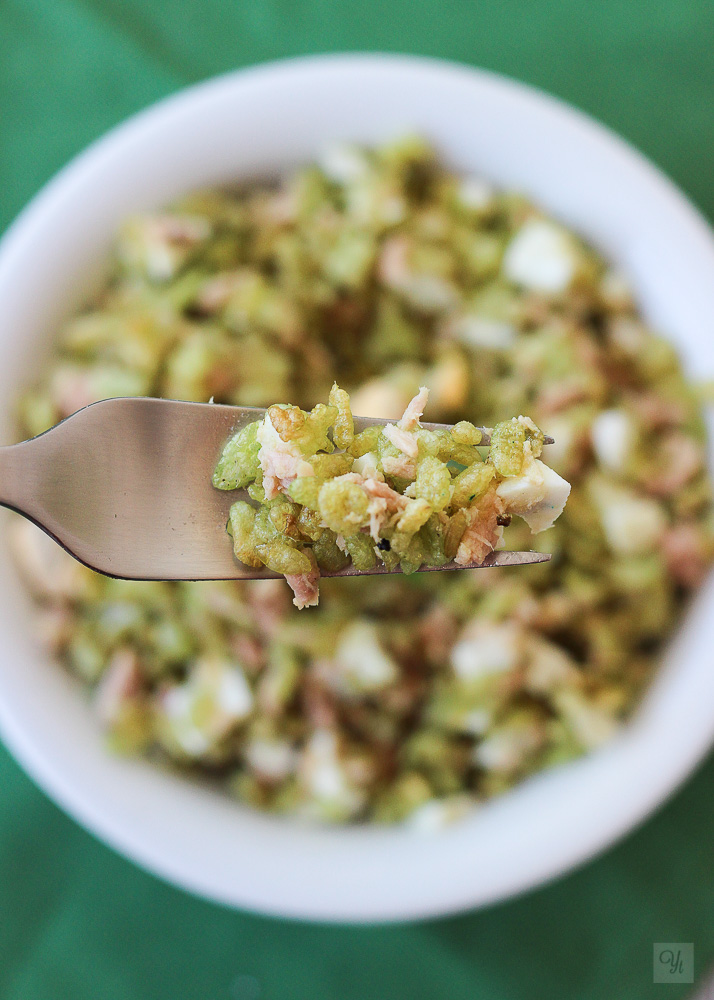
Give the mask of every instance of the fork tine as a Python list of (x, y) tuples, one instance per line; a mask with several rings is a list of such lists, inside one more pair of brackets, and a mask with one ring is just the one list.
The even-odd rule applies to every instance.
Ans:
[[(361, 417), (355, 415), (354, 420), (355, 430), (360, 431), (367, 427), (377, 425), (383, 425), (390, 422), (383, 418)], [(424, 429), (433, 431), (438, 430), (450, 430), (453, 425), (441, 423), (422, 422), (419, 424)], [(488, 447), (491, 443), (491, 428), (483, 427), (478, 427), (482, 434), (482, 438), (479, 447)], [(550, 444), (554, 444), (554, 439), (549, 436), (545, 436), (543, 440), (544, 445)]]
[[(472, 563), (464, 565), (458, 565), (453, 562), (440, 566), (433, 567), (424, 565), (417, 572), (427, 572), (469, 570), (476, 569), (532, 565), (550, 561), (551, 554), (532, 551), (515, 551), (502, 550), (491, 553), (482, 563)], [(383, 565), (378, 565), (368, 570), (359, 571), (350, 565), (344, 569), (333, 573), (321, 572), (322, 577), (343, 577), (373, 575), (381, 575), (401, 572), (401, 568), (389, 569)]]

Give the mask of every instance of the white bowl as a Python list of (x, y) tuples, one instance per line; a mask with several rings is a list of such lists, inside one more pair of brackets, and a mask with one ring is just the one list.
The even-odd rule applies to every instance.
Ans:
[[(282, 169), (311, 159), (326, 141), (344, 137), (374, 144), (412, 129), (433, 139), (450, 165), (523, 190), (597, 244), (631, 275), (647, 317), (673, 339), (696, 374), (714, 375), (714, 242), (707, 226), (671, 183), (620, 139), (552, 98), (491, 74), (422, 59), (366, 55), (297, 60), (238, 72), (186, 90), (128, 121), (83, 153), (41, 192), (9, 231), (0, 246), (0, 394), (5, 401), (32, 375), (59, 319), (76, 307), (97, 276), (118, 221), (132, 211), (165, 202), (188, 189)], [(618, 741), (583, 761), (532, 780), (454, 827), (434, 836), (382, 829), (318, 829), (266, 817), (140, 761), (119, 760), (105, 753), (97, 726), (77, 686), (36, 648), (28, 603), (3, 550), (0, 554), (0, 729), (9, 747), (39, 785), (81, 823), (133, 860), (190, 891), (225, 903), (284, 916), (349, 921), (415, 918), (479, 906), (529, 888), (587, 859), (643, 820), (690, 772), (714, 739), (711, 652), (714, 642), (714, 584), (702, 590), (635, 720)], [(10, 415), (3, 413), (1, 433), (11, 440)]]

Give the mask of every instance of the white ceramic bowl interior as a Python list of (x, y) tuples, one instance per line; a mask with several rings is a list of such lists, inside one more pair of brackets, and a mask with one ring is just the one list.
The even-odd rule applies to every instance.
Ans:
[[(714, 241), (703, 221), (670, 182), (621, 140), (575, 111), (529, 88), (483, 72), (420, 59), (376, 56), (339, 56), (292, 61), (231, 74), (187, 90), (128, 121), (83, 153), (43, 190), (8, 232), (0, 248), (0, 397), (9, 403), (18, 385), (31, 378), (59, 320), (80, 303), (99, 276), (112, 233), (121, 219), (134, 210), (158, 205), (189, 189), (279, 171), (309, 160), (328, 142), (342, 137), (374, 144), (412, 129), (434, 141), (449, 165), (522, 190), (597, 244), (629, 273), (648, 319), (673, 339), (696, 375), (714, 376)], [(139, 864), (192, 892), (233, 905), (290, 917), (353, 921), (413, 918), (482, 905), (536, 885), (600, 851), (644, 818), (683, 780), (714, 739), (711, 654), (714, 644), (714, 587), (710, 580), (685, 623), (634, 722), (617, 742), (586, 760), (533, 780), (445, 832), (426, 837), (402, 830), (313, 828), (256, 814), (226, 798), (142, 763), (110, 757), (80, 690), (37, 648), (28, 603), (3, 548), (0, 554), (0, 730), (11, 750), (41, 787), (82, 824)], [(0, 417), (3, 442), (13, 438), (8, 404)]]

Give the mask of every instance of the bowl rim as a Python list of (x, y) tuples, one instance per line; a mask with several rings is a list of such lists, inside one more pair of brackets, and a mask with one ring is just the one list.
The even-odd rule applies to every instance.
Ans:
[[(0, 699), (0, 733), (9, 749), (40, 788), (91, 832), (151, 872), (187, 890), (222, 903), (291, 918), (346, 922), (368, 922), (422, 918), (453, 913), (501, 900), (541, 884), (586, 861), (628, 833), (669, 797), (693, 770), (714, 740), (714, 712), (700, 713), (678, 743), (676, 757), (658, 749), (648, 733), (664, 710), (647, 695), (640, 711), (626, 733), (597, 754), (571, 765), (563, 785), (574, 791), (577, 782), (595, 774), (594, 759), (630, 754), (630, 777), (641, 772), (645, 751), (657, 767), (657, 780), (616, 791), (618, 809), (606, 818), (580, 817), (577, 843), (553, 832), (553, 849), (533, 860), (527, 875), (522, 868), (484, 889), (465, 878), (406, 902), (377, 896), (358, 906), (323, 903), (293, 889), (291, 899), (282, 901), (211, 880), (195, 870), (189, 871), (180, 856), (168, 857), (162, 845), (136, 833), (129, 820), (123, 823), (109, 817), (81, 791), (14, 716), (11, 705)], [(91, 143), (48, 181), (6, 230), (0, 242), (0, 286), (11, 258), (38, 236), (46, 212), (125, 143), (168, 116), (181, 115), (189, 103), (211, 99), (229, 88), (251, 86), (267, 81), (293, 85), (316, 71), (341, 74), (344, 70), (385, 68), (396, 73), (414, 73), (462, 83), (466, 87), (487, 84), (560, 117), (567, 125), (608, 146), (611, 154), (639, 172), (642, 178), (702, 247), (706, 246), (714, 263), (714, 237), (706, 221), (675, 185), (644, 156), (609, 129), (559, 99), (530, 86), (495, 73), (444, 60), (384, 53), (342, 53), (277, 60), (225, 73), (183, 89), (134, 114)], [(514, 795), (519, 802), (537, 800), (542, 779), (536, 778), (488, 809), (499, 811), (501, 822), (508, 822)], [(706, 605), (714, 603), (714, 580), (702, 589), (691, 614), (706, 621)], [(705, 690), (705, 677), (698, 677), (690, 695), (692, 706)], [(356, 845), (361, 834), (339, 830), (333, 836)], [(314, 840), (327, 846), (334, 834), (316, 831)], [(441, 835), (444, 845), (457, 842), (449, 831)]]

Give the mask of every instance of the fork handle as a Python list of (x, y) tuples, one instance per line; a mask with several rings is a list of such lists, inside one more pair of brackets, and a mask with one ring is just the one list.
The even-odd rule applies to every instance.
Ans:
[(0, 447), (0, 504), (30, 519), (62, 545), (76, 553), (75, 543), (82, 534), (81, 509), (91, 505), (91, 484), (80, 474), (67, 438), (67, 420), (36, 437), (13, 445)]
[(37, 485), (38, 463), (39, 454), (36, 445), (40, 438), (13, 445), (0, 447), (0, 504), (34, 519), (37, 512), (37, 506), (32, 500)]

